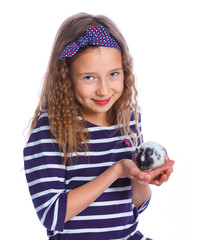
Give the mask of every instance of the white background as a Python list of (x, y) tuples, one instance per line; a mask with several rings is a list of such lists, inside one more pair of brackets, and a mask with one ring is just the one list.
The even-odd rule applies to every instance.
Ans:
[(53, 0), (11, 1), (7, 0), (0, 3), (0, 28), (1, 34), (0, 41), (0, 108), (1, 112), (0, 123), (1, 145), (0, 206), (1, 235), (6, 239), (42, 240), (47, 239), (45, 231), (37, 217), (30, 198), (23, 170), (23, 149), (25, 145), (27, 131), (24, 132), (37, 104), (42, 81), (48, 62), (53, 41), (58, 28), (65, 18), (75, 13), (84, 11), (93, 14), (103, 14), (115, 21), (127, 41), (134, 60), (135, 73), (138, 87), (140, 104), (143, 110), (142, 120), (143, 124), (144, 140), (156, 140), (165, 146), (171, 159), (175, 160), (176, 164), (171, 179), (160, 187), (152, 187), (153, 196), (149, 207), (140, 217), (139, 229), (146, 235), (156, 240), (169, 240), (196, 239), (196, 169), (197, 165), (196, 148), (197, 119), (196, 106), (197, 101), (196, 92), (197, 72), (196, 68), (197, 62), (197, 8), (196, 1), (188, 0), (124, 0), (120, 1), (110, 0), (90, 1), (86, 0), (80, 1)]

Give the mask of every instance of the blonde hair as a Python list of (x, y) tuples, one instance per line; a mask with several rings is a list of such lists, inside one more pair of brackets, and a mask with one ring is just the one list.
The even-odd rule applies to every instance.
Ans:
[[(101, 25), (105, 26), (108, 30), (110, 34), (119, 44), (122, 50), (122, 62), (124, 74), (124, 90), (122, 95), (112, 107), (111, 111), (113, 118), (113, 122), (117, 121), (118, 127), (123, 135), (127, 136), (132, 135), (132, 138), (135, 139), (135, 134), (131, 130), (129, 126), (130, 118), (132, 112), (135, 112), (135, 117), (137, 129), (139, 134), (137, 109), (138, 107), (137, 96), (138, 94), (135, 83), (135, 79), (132, 68), (132, 60), (126, 43), (122, 35), (114, 23), (110, 19), (105, 16), (99, 15), (96, 16), (84, 13), (80, 13), (70, 17), (63, 22), (58, 31), (55, 39), (47, 71), (45, 76), (39, 103), (36, 109), (31, 125), (31, 132), (35, 126), (39, 116), (40, 112), (48, 112), (50, 128), (53, 135), (56, 139), (60, 147), (64, 154), (64, 164), (69, 158), (72, 164), (72, 152), (76, 153), (80, 151), (88, 152), (88, 145), (89, 133), (83, 129), (87, 129), (85, 120), (79, 120), (78, 116), (81, 116), (81, 109), (75, 98), (73, 90), (72, 82), (69, 76), (69, 72), (70, 64), (72, 64), (72, 57), (68, 62), (64, 60), (59, 59), (61, 53), (66, 45), (84, 35), (85, 31), (92, 26)], [(73, 58), (76, 58), (79, 54), (87, 49), (87, 47), (81, 49)], [(123, 127), (120, 127), (122, 123)]]

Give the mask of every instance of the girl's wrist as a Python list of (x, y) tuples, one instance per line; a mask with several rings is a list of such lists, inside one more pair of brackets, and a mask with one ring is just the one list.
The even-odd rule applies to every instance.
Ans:
[(112, 165), (113, 171), (115, 175), (114, 175), (116, 179), (117, 179), (123, 176), (123, 173), (122, 160), (121, 160), (117, 162)]

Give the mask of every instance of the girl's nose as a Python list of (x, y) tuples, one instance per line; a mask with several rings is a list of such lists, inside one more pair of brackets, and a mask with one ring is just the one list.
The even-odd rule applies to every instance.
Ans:
[(99, 83), (97, 87), (97, 92), (96, 90), (97, 95), (102, 96), (108, 96), (109, 94), (109, 84), (106, 79), (103, 79), (99, 81)]

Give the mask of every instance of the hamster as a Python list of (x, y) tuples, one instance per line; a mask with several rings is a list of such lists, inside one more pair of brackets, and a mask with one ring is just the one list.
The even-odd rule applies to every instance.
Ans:
[(144, 143), (137, 149), (136, 163), (139, 168), (144, 171), (152, 170), (164, 164), (165, 163), (164, 158), (166, 155), (167, 157), (167, 152), (165, 148), (161, 145), (156, 142), (152, 141), (148, 141)]

